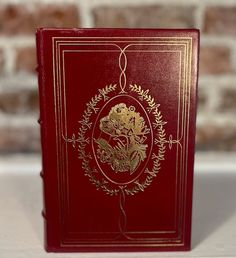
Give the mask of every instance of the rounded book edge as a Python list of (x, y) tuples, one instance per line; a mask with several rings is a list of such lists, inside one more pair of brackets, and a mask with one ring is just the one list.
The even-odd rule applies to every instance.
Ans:
[(41, 125), (42, 123), (42, 122), (41, 118), (38, 118), (37, 123)]
[(44, 219), (46, 219), (46, 215), (44, 210), (42, 210), (41, 214)]
[(39, 174), (42, 179), (44, 178), (43, 171), (41, 170)]

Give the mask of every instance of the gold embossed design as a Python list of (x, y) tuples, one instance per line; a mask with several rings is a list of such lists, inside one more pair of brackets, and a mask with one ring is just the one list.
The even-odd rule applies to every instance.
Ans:
[(142, 192), (151, 184), (153, 180), (156, 176), (161, 168), (161, 161), (165, 160), (164, 154), (165, 156), (166, 148), (165, 143), (167, 142), (166, 139), (166, 135), (164, 127), (167, 122), (163, 121), (162, 115), (160, 110), (159, 109), (159, 104), (155, 102), (155, 99), (149, 94), (149, 90), (143, 90), (141, 86), (139, 85), (133, 84), (135, 85), (130, 85), (130, 91), (135, 93), (137, 94), (140, 101), (143, 101), (147, 103), (147, 108), (148, 113), (154, 117), (153, 128), (155, 129), (157, 137), (158, 137), (159, 141), (156, 145), (158, 146), (158, 151), (157, 153), (153, 152), (152, 155), (151, 159), (153, 160), (153, 164), (151, 168), (147, 167), (146, 168), (144, 173), (147, 175), (144, 180), (140, 181), (138, 178), (134, 183), (134, 184), (135, 185), (130, 188), (125, 189), (126, 194), (129, 195), (133, 195), (141, 191)]
[[(99, 125), (100, 132), (108, 136), (108, 140), (100, 136), (96, 138), (91, 136), (90, 132), (93, 125), (93, 118), (96, 117), (101, 109), (110, 98), (109, 94), (116, 91), (116, 84), (111, 84), (97, 91), (100, 93), (92, 97), (90, 101), (86, 104), (86, 108), (83, 115), (83, 119), (79, 121), (81, 125), (79, 129), (77, 138), (74, 133), (71, 138), (67, 138), (63, 137), (65, 141), (71, 143), (74, 148), (78, 142), (78, 158), (82, 160), (82, 167), (90, 182), (95, 185), (97, 189), (101, 189), (111, 196), (118, 195), (122, 190), (124, 194), (131, 196), (144, 191), (152, 182), (157, 175), (161, 168), (161, 161), (165, 160), (166, 144), (170, 142), (166, 139), (166, 135), (164, 127), (166, 123), (163, 119), (159, 109), (160, 105), (155, 100), (149, 92), (149, 89), (145, 90), (139, 85), (130, 85), (127, 94), (134, 94), (138, 103), (143, 103), (145, 107), (145, 111), (148, 116), (153, 117), (152, 129), (147, 126), (143, 117), (136, 110), (135, 106), (122, 102), (113, 106), (108, 112), (107, 116), (100, 118)], [(92, 154), (89, 147), (93, 140), (96, 145), (96, 156), (101, 163), (105, 163), (109, 165), (116, 174), (128, 173), (131, 177), (143, 162), (147, 162), (144, 168), (134, 178), (121, 185), (114, 183), (100, 173), (101, 168), (93, 165), (92, 159)], [(155, 141), (151, 143), (154, 148), (149, 158), (146, 152), (148, 147), (147, 140), (148, 136), (154, 132), (156, 136)], [(116, 142), (115, 146), (110, 144), (111, 137)], [(119, 92), (118, 96), (126, 96)]]
[(148, 146), (145, 142), (147, 138), (146, 135), (150, 133), (150, 130), (147, 126), (143, 117), (136, 111), (134, 106), (128, 106), (124, 103), (120, 103), (111, 108), (109, 114), (101, 119), (99, 127), (101, 131), (107, 135), (109, 135), (109, 139), (112, 139), (115, 143), (114, 147), (105, 139), (101, 137), (97, 139), (94, 139), (98, 146), (97, 151), (97, 156), (99, 160), (103, 163), (108, 163), (111, 167), (113, 171), (117, 173), (122, 172), (128, 172), (131, 174), (133, 174), (139, 166), (147, 157), (146, 152)]

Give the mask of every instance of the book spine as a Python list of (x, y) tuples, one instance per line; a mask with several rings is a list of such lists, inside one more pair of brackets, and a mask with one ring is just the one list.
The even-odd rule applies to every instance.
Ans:
[[(42, 158), (42, 169), (40, 173), (40, 176), (42, 180), (43, 200), (43, 208), (41, 214), (44, 219), (44, 224), (45, 230), (46, 232), (47, 223), (47, 219), (45, 193), (45, 176), (44, 172), (45, 148), (44, 143), (45, 145), (44, 136), (44, 132), (43, 128), (44, 124), (44, 116), (45, 116), (43, 112), (45, 112), (45, 97), (44, 99), (45, 86), (43, 64), (43, 46), (44, 42), (43, 40), (42, 29), (38, 29), (36, 33), (36, 37), (37, 57), (37, 65), (36, 70), (38, 74), (38, 87), (40, 108), (38, 121), (37, 121), (40, 127), (41, 140)], [(46, 240), (45, 238), (45, 242), (46, 244)]]

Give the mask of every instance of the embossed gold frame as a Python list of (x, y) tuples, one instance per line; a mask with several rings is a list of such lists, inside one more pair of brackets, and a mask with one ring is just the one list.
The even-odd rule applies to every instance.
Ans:
[[(64, 65), (64, 55), (62, 52), (62, 61), (63, 65), (61, 68), (61, 46), (87, 43), (91, 46), (92, 44), (97, 43), (104, 44), (112, 42), (117, 42), (136, 43), (137, 41), (141, 44), (145, 43), (166, 45), (171, 46), (183, 46), (184, 51), (180, 50), (180, 60), (181, 66), (179, 88), (178, 117), (177, 126), (177, 136), (175, 141), (171, 136), (167, 142), (170, 146), (174, 143), (177, 143), (176, 157), (176, 175), (179, 174), (179, 178), (176, 176), (177, 181), (175, 185), (180, 184), (179, 193), (179, 211), (176, 210), (176, 218), (178, 218), (178, 225), (176, 222), (176, 231), (178, 234), (178, 238), (174, 238), (166, 244), (166, 239), (148, 237), (129, 244), (125, 243), (125, 246), (133, 246), (138, 244), (140, 246), (180, 246), (184, 243), (186, 204), (186, 193), (187, 187), (186, 183), (187, 177), (188, 149), (189, 122), (190, 102), (191, 72), (192, 48), (192, 37), (135, 37), (124, 37), (75, 37), (76, 38), (68, 37), (55, 37), (52, 39), (53, 51), (53, 62), (54, 84), (54, 100), (56, 124), (57, 165), (58, 176), (58, 192), (60, 203), (60, 210), (61, 222), (65, 221), (68, 210), (68, 202), (67, 195), (69, 188), (67, 175), (67, 164), (68, 160), (67, 153), (67, 144), (64, 144), (61, 134), (67, 138), (66, 108), (63, 111), (62, 106), (66, 107), (65, 88)], [(117, 246), (123, 246), (124, 242), (120, 241), (115, 241), (109, 240), (109, 242), (104, 241), (100, 244), (96, 242), (93, 244), (91, 240), (77, 243), (72, 239), (68, 238), (61, 241), (61, 246), (101, 246), (99, 245), (108, 246), (115, 244)], [(180, 99), (182, 99), (182, 114), (180, 114)], [(144, 232), (149, 235), (154, 232)], [(182, 84), (182, 95), (180, 91), (181, 86)], [(166, 231), (161, 233), (167, 233)]]

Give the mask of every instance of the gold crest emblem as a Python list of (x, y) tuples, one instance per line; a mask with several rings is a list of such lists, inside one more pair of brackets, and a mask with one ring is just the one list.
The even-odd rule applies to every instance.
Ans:
[[(134, 173), (139, 166), (142, 161), (144, 161), (147, 156), (146, 154), (146, 150), (148, 146), (145, 142), (147, 138), (146, 135), (150, 133), (150, 129), (146, 126), (143, 117), (141, 117), (140, 113), (135, 111), (135, 106), (127, 106), (123, 102), (112, 107), (108, 115), (100, 119), (100, 123), (99, 127), (102, 132), (109, 136), (109, 141), (101, 137), (97, 139), (94, 139), (98, 146), (97, 151), (97, 156), (102, 163), (108, 163), (111, 167), (116, 173), (121, 172), (129, 172), (130, 174)], [(114, 142), (115, 147), (110, 144), (110, 140)]]

